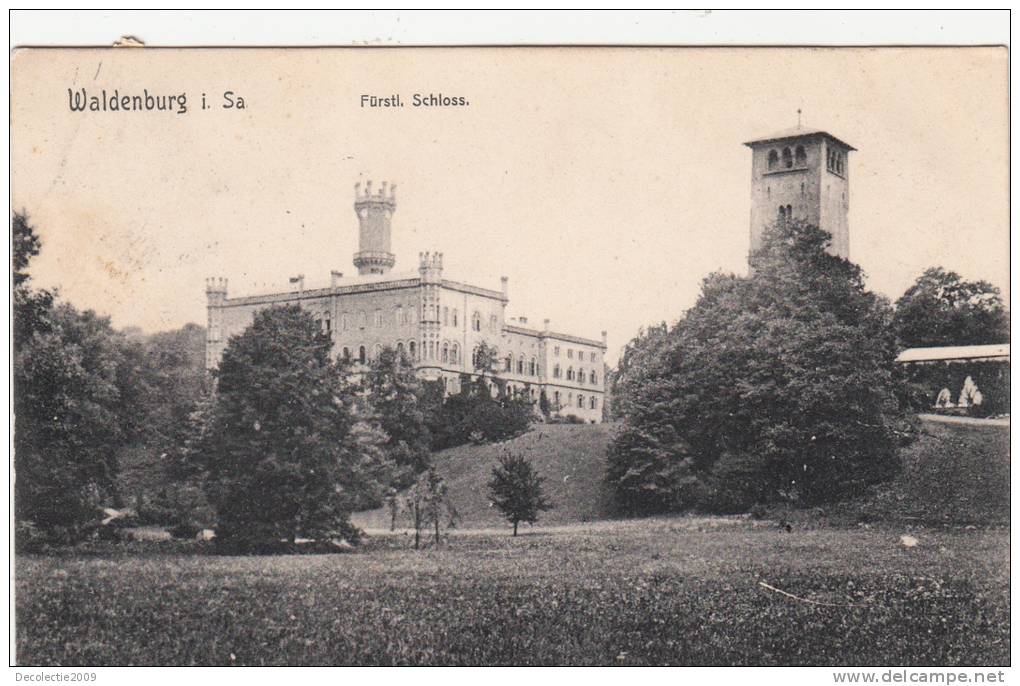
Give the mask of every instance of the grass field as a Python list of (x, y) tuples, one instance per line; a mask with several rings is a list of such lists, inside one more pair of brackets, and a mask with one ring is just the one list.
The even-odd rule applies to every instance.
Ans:
[[(1000, 665), (1009, 664), (1009, 533), (1008, 438), (1007, 430), (926, 424), (926, 435), (905, 453), (902, 477), (858, 500), (819, 512), (801, 512), (790, 533), (769, 520), (689, 517), (604, 521), (605, 497), (591, 453), (608, 440), (609, 428), (565, 426), (515, 439), (514, 448), (530, 445), (559, 508), (516, 540), (488, 508), (482, 485), (500, 447), (468, 447), (439, 456), (469, 525), (453, 532), (439, 549), (412, 550), (407, 533), (373, 535), (357, 553), (320, 556), (225, 557), (209, 554), (208, 544), (192, 542), (99, 543), (46, 556), (19, 556), (15, 565), (17, 660), (26, 665), (178, 664), (228, 665), (455, 664)], [(904, 532), (919, 539), (916, 548), (899, 543)]]
[[(921, 544), (911, 549), (899, 544), (899, 530), (822, 529), (788, 533), (770, 524), (728, 519), (676, 518), (577, 525), (518, 537), (459, 534), (439, 550), (412, 551), (405, 536), (375, 537), (359, 553), (325, 556), (227, 557), (172, 554), (174, 544), (148, 546), (151, 551), (114, 549), (94, 554), (20, 558), (17, 563), (17, 651), (19, 663), (35, 665), (170, 664), (672, 664), (679, 665), (914, 664), (1004, 664), (1009, 662), (1009, 530), (913, 531)], [(758, 585), (761, 581), (805, 599), (795, 600)]]

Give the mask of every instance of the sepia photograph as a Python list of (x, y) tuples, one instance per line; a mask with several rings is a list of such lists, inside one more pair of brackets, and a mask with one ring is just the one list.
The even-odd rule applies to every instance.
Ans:
[(1010, 89), (1008, 46), (486, 46), (158, 47), (114, 35), (105, 47), (16, 46), (10, 53), (11, 391), (11, 666), (44, 668), (138, 666), (526, 666), (825, 667), (822, 682), (947, 682), (939, 668), (954, 668), (964, 683), (1001, 683), (1010, 664)]

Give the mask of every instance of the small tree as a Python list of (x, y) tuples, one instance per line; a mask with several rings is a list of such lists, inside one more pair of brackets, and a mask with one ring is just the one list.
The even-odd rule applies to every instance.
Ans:
[(421, 532), (428, 527), (434, 527), (436, 545), (440, 545), (440, 528), (445, 519), (447, 528), (454, 526), (459, 516), (449, 496), (447, 484), (434, 467), (430, 467), (417, 481), (408, 492), (406, 499), (406, 509), (415, 533), (415, 549), (420, 547)]
[(532, 524), (537, 521), (539, 511), (551, 509), (551, 505), (544, 497), (542, 491), (543, 478), (537, 474), (531, 462), (521, 454), (508, 453), (500, 457), (500, 463), (492, 470), (492, 478), (488, 484), (489, 493), (495, 505), (513, 526), (513, 535), (517, 536), (519, 522), (524, 521)]

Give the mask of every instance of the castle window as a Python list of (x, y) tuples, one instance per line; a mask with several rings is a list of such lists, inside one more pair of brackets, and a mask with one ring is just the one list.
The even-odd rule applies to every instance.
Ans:
[(442, 348), (441, 359), (442, 363), (449, 363), (449, 347), (448, 343), (444, 343)]
[(577, 397), (577, 405), (578, 407), (583, 409), (584, 407), (584, 396), (580, 394)]
[(537, 364), (535, 358), (531, 358), (529, 365), (529, 375), (533, 376), (537, 375)]
[(559, 365), (558, 364), (554, 366), (553, 371), (553, 377), (556, 378), (560, 378), (561, 374), (561, 369)]
[(505, 371), (512, 371), (512, 369), (513, 361), (512, 356), (508, 356), (505, 360)]
[(498, 319), (496, 315), (491, 315), (490, 318), (490, 328), (493, 332), (497, 330), (497, 325)]
[(404, 347), (403, 342), (397, 342), (396, 349), (397, 354), (399, 359), (404, 357)]
[(568, 367), (567, 374), (566, 376), (567, 380), (574, 380), (575, 376), (575, 372), (572, 366)]
[(781, 226), (786, 224), (787, 217), (786, 210), (785, 206), (779, 206), (778, 211), (778, 222)]
[(364, 346), (359, 346), (359, 352), (358, 359), (361, 364), (365, 364), (367, 360), (366, 350)]
[(559, 410), (560, 404), (560, 392), (555, 390), (554, 395), (554, 407)]
[(517, 360), (517, 373), (523, 375), (524, 371), (525, 362), (523, 356)]
[(554, 356), (557, 356), (557, 358), (560, 354), (560, 348), (559, 346), (555, 346), (554, 349)]
[(768, 170), (771, 171), (777, 168), (779, 161), (779, 155), (775, 149), (769, 151), (768, 158)]
[(590, 356), (590, 360), (593, 362), (597, 362), (597, 353), (591, 351)]
[(596, 373), (593, 369), (590, 374), (590, 383), (594, 385), (598, 383)]
[(793, 156), (791, 151), (789, 147), (785, 147), (782, 152), (782, 159), (783, 167), (788, 169), (793, 167)]
[(797, 166), (806, 166), (807, 162), (805, 148), (801, 145), (797, 145), (795, 151), (795, 160)]
[(381, 310), (377, 309), (374, 313), (374, 325), (377, 327), (381, 327), (383, 324), (383, 318)]
[(455, 327), (459, 326), (458, 325), (458, 313), (457, 309), (453, 309), (452, 314), (452, 325)]
[(342, 349), (342, 356), (345, 361), (349, 361), (351, 359), (351, 355), (350, 350), (347, 346)]
[(455, 364), (459, 364), (459, 349), (458, 344), (454, 343), (451, 348), (451, 362)]
[(412, 360), (416, 360), (416, 344), (414, 341), (410, 341), (408, 347), (409, 355)]
[(597, 399), (595, 396), (591, 396), (590, 401), (590, 409), (593, 409), (592, 410), (596, 409), (597, 403)]
[(479, 313), (475, 311), (472, 316), (472, 330), (479, 332), (481, 331), (481, 317)]
[(568, 349), (567, 352), (567, 356), (569, 359), (573, 359), (573, 349)]

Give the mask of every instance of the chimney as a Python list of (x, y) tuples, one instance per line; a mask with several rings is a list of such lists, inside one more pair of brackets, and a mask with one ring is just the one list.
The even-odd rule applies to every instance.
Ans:
[(343, 273), (332, 269), (331, 274), (331, 287), (334, 288), (338, 287), (339, 282), (343, 277)]
[(522, 325), (526, 325), (528, 322), (528, 318), (525, 316), (519, 316), (519, 321)]
[(508, 276), (501, 276), (501, 291), (504, 299), (508, 299)]

